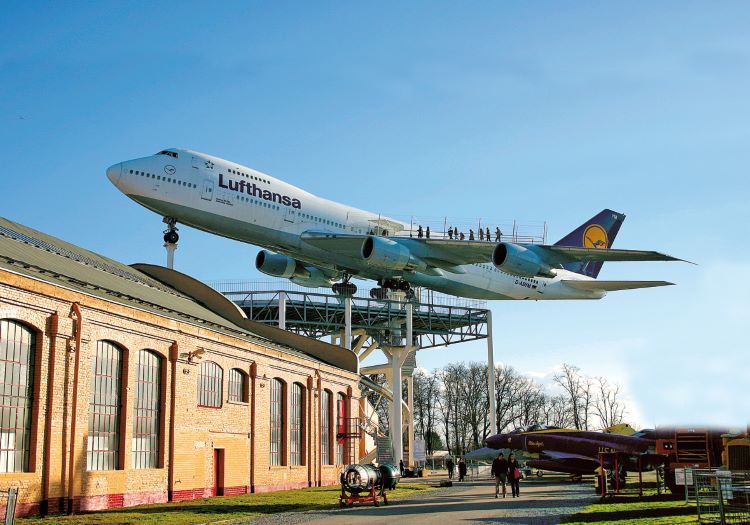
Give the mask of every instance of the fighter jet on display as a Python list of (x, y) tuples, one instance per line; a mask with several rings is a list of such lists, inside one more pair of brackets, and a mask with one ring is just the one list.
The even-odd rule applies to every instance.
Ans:
[[(486, 441), (488, 447), (496, 449), (510, 449), (523, 451), (527, 466), (538, 469), (577, 475), (595, 474), (601, 465), (600, 453), (620, 453), (619, 466), (628, 471), (638, 471), (638, 458), (640, 457), (642, 471), (650, 470), (664, 463), (666, 458), (655, 453), (655, 439), (651, 431), (637, 432), (631, 435), (565, 429), (544, 425), (535, 425), (525, 428), (517, 429), (509, 433), (490, 436)], [(615, 468), (612, 459), (604, 455), (604, 469)]]
[(537, 424), (507, 433), (490, 436), (485, 440), (488, 447), (504, 451), (508, 449), (522, 451), (527, 467), (570, 474), (576, 476), (602, 473), (598, 469), (603, 465), (611, 480), (619, 473), (620, 484), (625, 483), (625, 472), (647, 471), (663, 467), (664, 481), (674, 495), (684, 494), (684, 481), (678, 481), (677, 470), (687, 468), (716, 468), (723, 463), (724, 437), (740, 437), (748, 434), (728, 427), (661, 427), (633, 432), (629, 426), (618, 425), (602, 432), (595, 432), (560, 428)]
[(180, 223), (208, 232), (262, 247), (255, 260), (256, 268), (267, 275), (289, 279), (299, 285), (311, 287), (333, 286), (335, 293), (352, 294), (357, 288), (349, 282), (352, 277), (375, 280), (381, 288), (373, 290), (373, 297), (384, 298), (388, 289), (409, 291), (411, 286), (420, 286), (457, 296), (482, 299), (600, 299), (609, 291), (671, 285), (664, 281), (600, 281), (596, 279), (604, 261), (674, 261), (679, 259), (654, 251), (610, 249), (625, 216), (611, 210), (604, 210), (553, 245), (410, 237), (406, 225), (397, 221), (321, 198), (258, 171), (219, 158), (188, 150), (168, 149), (150, 156), (116, 164), (107, 169), (107, 176), (118, 189), (135, 201), (163, 217), (169, 227), (164, 240), (171, 244), (178, 240), (175, 224)]

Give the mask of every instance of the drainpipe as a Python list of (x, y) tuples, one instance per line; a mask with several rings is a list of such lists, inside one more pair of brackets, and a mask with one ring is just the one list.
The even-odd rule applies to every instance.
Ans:
[(68, 499), (67, 508), (68, 514), (74, 514), (73, 502), (74, 503), (73, 491), (75, 472), (75, 452), (77, 415), (78, 395), (78, 387), (81, 345), (81, 337), (83, 320), (79, 304), (74, 302), (71, 307), (70, 317), (75, 318), (75, 350), (74, 348), (75, 356), (72, 409), (71, 424), (71, 435), (67, 498)]
[(252, 424), (252, 407), (251, 398), (252, 394), (251, 389), (251, 385), (253, 381), (253, 368), (255, 364), (253, 361), (248, 368), (247, 397), (248, 395), (248, 420), (250, 427), (248, 430), (248, 457), (249, 461), (248, 466), (248, 482), (246, 486), (246, 492), (247, 494), (251, 493), (252, 487), (253, 455), (252, 454), (253, 429)]
[(306, 431), (306, 436), (305, 436), (307, 444), (305, 452), (308, 478), (307, 481), (310, 488), (313, 484), (313, 452), (312, 448), (313, 442), (312, 438), (314, 426), (313, 409), (313, 387), (314, 385), (312, 376), (308, 376), (307, 381), (307, 386), (306, 421), (305, 429)]
[(59, 325), (59, 315), (55, 312), (50, 319), (50, 328), (49, 332), (50, 344), (50, 355), (48, 363), (47, 408), (45, 423), (45, 437), (44, 442), (42, 500), (40, 511), (41, 516), (46, 516), (49, 511), (49, 496), (51, 465), (52, 423), (54, 393), (54, 373), (56, 361), (56, 350)]
[(175, 432), (175, 419), (176, 393), (177, 363), (179, 350), (177, 342), (173, 342), (170, 347), (170, 353), (169, 358), (171, 365), (170, 398), (170, 429), (169, 452), (168, 479), (168, 501), (174, 501), (174, 484)]
[[(318, 424), (316, 428), (321, 430), (322, 426), (322, 379), (319, 370), (315, 370), (315, 374), (317, 378), (317, 412), (318, 416), (317, 418)], [(317, 486), (322, 486), (322, 449), (320, 449), (317, 455), (316, 464)], [(323, 443), (318, 434), (318, 444)], [(330, 428), (329, 430), (329, 440), (330, 438)], [(329, 444), (329, 452), (330, 450), (330, 442)]]
[(250, 399), (251, 405), (251, 427), (250, 450), (251, 463), (250, 466), (250, 490), (253, 494), (255, 491), (255, 451), (256, 419), (256, 393), (257, 371), (257, 363), (253, 362), (250, 369), (250, 381), (251, 395)]

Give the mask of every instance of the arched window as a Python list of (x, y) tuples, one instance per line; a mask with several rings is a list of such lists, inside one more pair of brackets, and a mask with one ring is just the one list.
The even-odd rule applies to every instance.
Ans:
[(114, 470), (119, 468), (121, 399), (122, 349), (109, 341), (98, 341), (91, 359), (92, 368), (87, 451), (87, 470)]
[(274, 378), (271, 383), (270, 430), (270, 465), (285, 465), (285, 457), (284, 442), (286, 430), (284, 425), (286, 416), (284, 383), (279, 379)]
[(211, 361), (201, 362), (199, 373), (198, 384), (198, 405), (202, 407), (219, 408), (222, 406), (223, 378), (223, 369), (217, 364)]
[(160, 427), (162, 360), (155, 352), (141, 349), (138, 353), (138, 361), (136, 375), (136, 383), (135, 406), (133, 424), (132, 451), (132, 466), (136, 469), (157, 468), (159, 464)]
[(0, 323), (0, 472), (24, 472), (29, 470), (30, 441), (31, 429), (36, 337), (34, 331), (21, 324), (11, 320), (3, 319)]
[(291, 399), (290, 444), (290, 459), (291, 465), (304, 465), (304, 433), (305, 388), (299, 382), (292, 385)]
[(332, 427), (331, 420), (333, 412), (332, 407), (332, 393), (328, 390), (323, 390), (321, 402), (321, 460), (322, 464), (327, 465), (331, 464), (331, 441), (330, 437)]
[(346, 432), (346, 409), (345, 394), (339, 392), (337, 395), (337, 414), (336, 431), (337, 435), (336, 446), (336, 464), (344, 464), (345, 460), (344, 456), (345, 454), (345, 438), (339, 436)]
[(228, 388), (228, 400), (238, 402), (248, 402), (247, 376), (248, 375), (241, 370), (236, 368), (230, 369)]

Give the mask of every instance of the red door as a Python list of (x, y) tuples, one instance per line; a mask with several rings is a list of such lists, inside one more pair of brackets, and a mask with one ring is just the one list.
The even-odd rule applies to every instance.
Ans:
[(213, 496), (224, 496), (224, 449), (214, 449), (214, 477)]

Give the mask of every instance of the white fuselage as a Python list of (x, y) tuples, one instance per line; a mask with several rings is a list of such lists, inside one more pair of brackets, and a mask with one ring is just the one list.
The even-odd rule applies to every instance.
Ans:
[(459, 274), (436, 270), (431, 275), (407, 271), (393, 272), (371, 267), (355, 254), (342, 255), (321, 249), (305, 242), (301, 234), (309, 231), (359, 235), (377, 234), (394, 235), (405, 228), (400, 223), (375, 214), (318, 197), (292, 185), (241, 165), (202, 153), (179, 149), (170, 149), (156, 155), (123, 162), (109, 168), (107, 175), (116, 187), (132, 199), (162, 216), (174, 218), (180, 223), (218, 235), (260, 246), (286, 255), (300, 262), (323, 270), (333, 277), (346, 273), (363, 278), (377, 280), (399, 278), (419, 286), (458, 296), (485, 299), (598, 299), (606, 295), (600, 291), (576, 290), (564, 284), (561, 280), (591, 280), (591, 278), (558, 268), (554, 278), (520, 277), (500, 271), (491, 262), (461, 266)]

